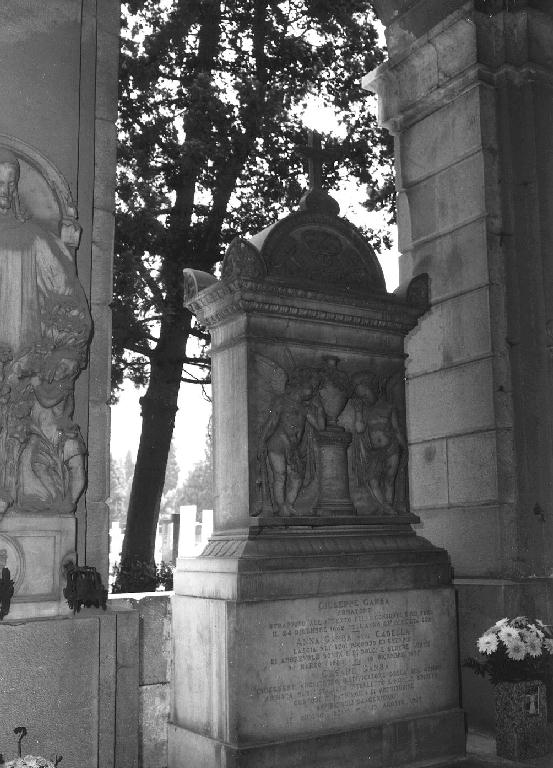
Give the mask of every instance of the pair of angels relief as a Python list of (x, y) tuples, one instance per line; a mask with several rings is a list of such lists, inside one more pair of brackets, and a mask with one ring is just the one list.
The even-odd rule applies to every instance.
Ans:
[(27, 210), (19, 192), (21, 165), (17, 156), (10, 150), (0, 148), (0, 514), (11, 506), (23, 512), (72, 513), (85, 485), (85, 446), (78, 426), (73, 421), (75, 379), (86, 365), (91, 326), (91, 318), (83, 290), (78, 280), (71, 253), (56, 234), (35, 222)]
[(344, 463), (345, 487), (349, 486), (352, 500), (357, 514), (388, 515), (406, 513), (408, 506), (407, 475), (407, 450), (405, 431), (403, 376), (380, 377), (370, 371), (358, 371), (350, 375), (340, 369), (337, 357), (322, 357), (320, 365), (297, 368), (290, 359), (287, 369), (261, 355), (256, 355), (255, 363), (258, 375), (263, 383), (260, 391), (262, 419), (257, 449), (257, 506), (254, 514), (284, 516), (311, 515), (317, 501), (317, 489), (322, 487), (320, 473), (325, 471), (318, 451), (325, 441), (341, 442), (348, 455)]

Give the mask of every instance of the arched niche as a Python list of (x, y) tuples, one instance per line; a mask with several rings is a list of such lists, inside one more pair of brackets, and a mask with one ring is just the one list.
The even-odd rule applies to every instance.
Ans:
[(22, 205), (33, 220), (59, 237), (68, 248), (75, 249), (79, 243), (81, 228), (77, 220), (77, 210), (67, 181), (51, 161), (35, 148), (12, 136), (0, 134), (0, 148), (9, 150), (16, 155), (20, 163), (19, 193)]

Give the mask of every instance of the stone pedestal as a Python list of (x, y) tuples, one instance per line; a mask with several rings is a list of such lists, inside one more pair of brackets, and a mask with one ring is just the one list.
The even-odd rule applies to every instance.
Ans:
[(320, 463), (319, 488), (319, 493), (316, 506), (314, 510), (315, 514), (323, 516), (334, 515), (350, 515), (356, 513), (350, 496), (349, 489), (347, 450), (352, 441), (351, 435), (341, 427), (320, 431), (317, 436), (318, 454)]
[[(175, 684), (169, 738), (169, 765), (173, 768), (294, 768), (386, 766), (452, 759), (464, 753), (464, 724), (458, 701), (455, 605), (447, 553), (414, 534), (411, 525), (419, 520), (405, 511), (404, 474), (403, 339), (425, 309), (424, 301), (387, 296), (378, 261), (368, 246), (330, 204), (293, 214), (249, 241), (235, 240), (224, 259), (222, 280), (188, 271), (185, 275), (189, 305), (212, 334), (215, 485), (214, 534), (199, 558), (179, 558), (175, 574), (174, 621)], [(319, 261), (330, 247), (334, 258)]]
[(6, 560), (14, 585), (15, 593), (9, 613), (10, 620), (61, 615), (68, 615), (70, 611), (63, 595), (63, 590), (66, 585), (65, 575), (63, 566), (67, 563), (76, 561), (75, 543), (76, 537), (76, 522), (73, 515), (57, 516), (18, 515), (5, 517), (0, 523), (0, 553), (5, 550)]
[(197, 768), (220, 768), (230, 764), (243, 768), (347, 766), (351, 768), (396, 765), (455, 758), (464, 752), (464, 718), (458, 704), (455, 604), (446, 554), (414, 535), (407, 522), (342, 525), (336, 517), (313, 526), (272, 527), (246, 533), (215, 534), (201, 558), (178, 560), (174, 596), (175, 696), (169, 742), (170, 765)]

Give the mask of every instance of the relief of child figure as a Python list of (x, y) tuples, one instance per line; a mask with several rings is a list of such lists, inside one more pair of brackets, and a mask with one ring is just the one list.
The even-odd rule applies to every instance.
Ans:
[(400, 427), (397, 410), (382, 394), (381, 384), (375, 375), (368, 372), (358, 372), (352, 377), (353, 393), (350, 401), (353, 407), (354, 417), (352, 448), (352, 467), (355, 484), (368, 492), (376, 504), (381, 514), (396, 514), (394, 507), (395, 483), (402, 455), (407, 449), (406, 441)]
[(319, 375), (315, 370), (304, 368), (292, 372), (286, 383), (284, 392), (274, 398), (269, 415), (262, 428), (258, 458), (259, 468), (258, 472), (263, 498), (270, 499), (274, 514), (283, 516), (296, 515), (295, 502), (301, 490), (313, 481), (316, 470), (315, 465), (316, 461), (314, 435), (316, 431), (325, 427), (324, 409), (318, 395)]

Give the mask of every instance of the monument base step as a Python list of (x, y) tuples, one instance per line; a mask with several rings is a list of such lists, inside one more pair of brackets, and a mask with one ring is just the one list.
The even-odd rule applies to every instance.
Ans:
[(460, 759), (465, 756), (465, 736), (464, 715), (461, 709), (451, 709), (430, 714), (398, 720), (354, 730), (327, 733), (265, 744), (251, 744), (231, 745), (191, 731), (173, 724), (169, 726), (169, 765), (173, 768), (277, 768), (367, 768), (387, 768), (395, 765), (404, 768), (422, 768)]

